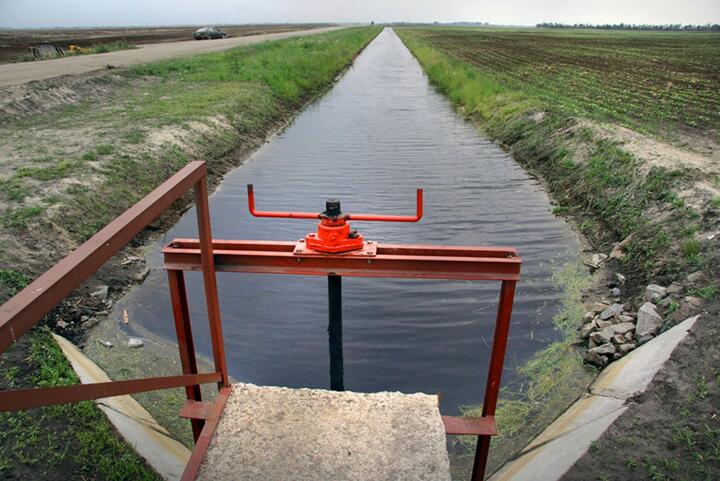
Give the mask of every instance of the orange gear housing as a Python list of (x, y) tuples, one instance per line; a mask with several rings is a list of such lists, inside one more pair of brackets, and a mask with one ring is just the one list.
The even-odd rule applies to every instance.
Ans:
[(319, 252), (332, 253), (340, 253), (363, 249), (364, 238), (357, 231), (351, 230), (347, 215), (343, 215), (340, 209), (340, 203), (335, 200), (328, 200), (326, 203), (326, 210), (320, 214), (320, 221), (317, 227), (317, 232), (308, 234), (305, 238), (305, 243), (308, 248)]

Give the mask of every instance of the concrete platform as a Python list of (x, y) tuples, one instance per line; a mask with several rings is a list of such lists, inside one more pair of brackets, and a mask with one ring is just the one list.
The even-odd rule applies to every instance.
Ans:
[(200, 468), (197, 480), (261, 481), (290, 479), (297, 481), (450, 481), (450, 474), (444, 426), (438, 409), (436, 396), (423, 394), (334, 392), (322, 390), (261, 387), (248, 384), (235, 384)]

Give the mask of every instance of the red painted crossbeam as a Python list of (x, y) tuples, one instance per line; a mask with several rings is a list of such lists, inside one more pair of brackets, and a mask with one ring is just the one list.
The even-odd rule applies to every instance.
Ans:
[[(515, 249), (509, 248), (433, 246), (390, 244), (378, 244), (376, 256), (363, 253), (327, 254), (294, 254), (296, 242), (213, 240), (212, 248), (217, 271), (272, 274), (315, 275), (329, 275), (365, 277), (423, 278), (458, 280), (484, 280), (515, 281), (519, 279), (521, 261)], [(200, 270), (200, 250), (198, 241), (193, 239), (177, 239), (164, 248), (165, 267), (170, 270)]]

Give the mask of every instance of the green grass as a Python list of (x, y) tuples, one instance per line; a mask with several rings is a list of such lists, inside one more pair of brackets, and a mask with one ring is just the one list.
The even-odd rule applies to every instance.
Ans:
[(112, 42), (94, 45), (90, 47), (88, 52), (85, 53), (89, 54), (94, 54), (133, 49), (138, 48), (135, 46), (130, 44), (124, 40), (120, 40)]
[[(562, 340), (554, 342), (534, 355), (528, 362), (517, 368), (518, 380), (515, 384), (506, 386), (502, 389), (496, 412), (496, 423), (500, 434), (492, 439), (490, 470), (495, 469), (521, 448), (559, 414), (574, 402), (578, 395), (586, 389), (593, 377), (593, 371), (584, 366), (581, 358), (573, 346), (576, 336), (576, 329), (585, 309), (582, 302), (583, 291), (589, 286), (590, 278), (579, 264), (567, 264), (555, 273), (553, 280), (563, 291), (562, 308), (554, 317), (554, 324), (562, 336)], [(464, 407), (462, 411), (465, 416), (481, 416), (482, 405)], [(468, 452), (473, 451), (477, 439), (468, 437), (461, 440)]]
[[(32, 145), (43, 146), (45, 129), (66, 129), (67, 134), (53, 148), (34, 149), (28, 158), (37, 157), (0, 181), (0, 196), (10, 206), (0, 213), (1, 235), (13, 241), (0, 240), (3, 246), (26, 241), (32, 253), (57, 248), (57, 239), (48, 239), (48, 245), (36, 246), (44, 240), (30, 232), (29, 227), (40, 222), (53, 222), (53, 232), (72, 243), (84, 241), (194, 158), (206, 160), (212, 181), (238, 163), (237, 151), (247, 151), (262, 144), (268, 134), (315, 97), (325, 91), (362, 48), (380, 31), (380, 27), (347, 29), (316, 36), (284, 40), (215, 54), (209, 54), (146, 65), (127, 72), (115, 92), (99, 101), (80, 102), (43, 114), (25, 117), (0, 133), (0, 142), (11, 141), (25, 149)], [(0, 478), (11, 476), (20, 479), (40, 478), (61, 469), (66, 479), (140, 480), (158, 479), (116, 435), (102, 413), (91, 402), (39, 409), (30, 413), (0, 414)], [(3, 362), (7, 355), (0, 356), (0, 382), (7, 386), (73, 384), (78, 381), (47, 331), (39, 330), (24, 337), (16, 347), (23, 352), (11, 362)], [(26, 271), (37, 267), (43, 259), (16, 261), (11, 252), (3, 253), (0, 266), (0, 300), (6, 300), (39, 273)], [(223, 126), (192, 136), (188, 148), (167, 144), (145, 144), (163, 126), (190, 130), (192, 123), (223, 115)], [(166, 404), (148, 408), (160, 419), (168, 418)], [(62, 179), (72, 177), (73, 183), (57, 183)], [(27, 365), (37, 374), (28, 378)], [(43, 199), (30, 205), (28, 198)], [(82, 142), (75, 141), (79, 132)]]
[[(67, 207), (59, 211), (56, 221), (66, 227), (74, 240), (83, 241), (187, 163), (189, 153), (177, 146), (163, 145), (149, 150), (142, 145), (150, 132), (164, 126), (187, 128), (195, 121), (214, 126), (208, 119), (223, 116), (223, 125), (195, 137), (193, 156), (207, 161), (212, 175), (215, 168), (227, 170), (229, 158), (238, 147), (253, 146), (265, 139), (266, 132), (331, 85), (338, 74), (351, 63), (357, 53), (380, 31), (379, 27), (359, 27), (322, 34), (265, 43), (222, 52), (180, 58), (138, 66), (122, 74), (127, 77), (115, 98), (110, 97), (101, 104), (86, 102), (71, 105), (45, 114), (24, 119), (17, 133), (24, 144), (33, 144), (35, 133), (47, 128), (81, 128), (83, 133), (96, 132), (82, 143), (93, 147), (73, 152), (72, 148), (58, 149), (62, 154), (44, 154), (40, 164), (21, 167), (0, 184), (0, 191), (5, 199), (19, 204), (6, 211), (0, 219), (5, 227), (23, 228), (31, 218), (42, 215), (43, 208), (21, 204), (28, 197), (37, 196)], [(73, 183), (65, 190), (49, 196), (39, 190), (47, 188), (47, 183), (70, 176), (82, 181), (84, 174), (103, 177), (87, 185)]]
[(258, 44), (222, 52), (176, 59), (140, 66), (132, 70), (130, 75), (159, 77), (173, 86), (159, 85), (144, 102), (136, 104), (131, 113), (132, 118), (140, 119), (149, 117), (162, 119), (171, 122), (221, 114), (233, 114), (249, 107), (251, 112), (257, 111), (252, 104), (257, 103), (271, 115), (279, 106), (296, 106), (330, 86), (336, 75), (351, 62), (357, 51), (379, 32), (379, 28), (360, 27), (311, 36)]
[(28, 221), (39, 216), (43, 213), (43, 208), (36, 206), (27, 206), (25, 207), (13, 208), (5, 211), (0, 217), (0, 223), (4, 228), (22, 229), (26, 227)]
[[(534, 94), (535, 76), (521, 76), (512, 81), (499, 74), (499, 65), (474, 61), (473, 55), (460, 53), (468, 49), (480, 56), (487, 54), (484, 49), (503, 48), (500, 41), (487, 39), (496, 35), (517, 47), (536, 40), (544, 42), (555, 33), (543, 32), (544, 40), (529, 32), (464, 29), (398, 29), (398, 34), (423, 66), (434, 85), (450, 98), (460, 113), (476, 121), (487, 134), (508, 148), (515, 158), (528, 169), (542, 175), (563, 214), (574, 217), (583, 233), (598, 247), (609, 249), (610, 243), (629, 238), (623, 268), (640, 275), (639, 283), (652, 277), (668, 279), (702, 264), (701, 250), (691, 242), (676, 255), (684, 226), (698, 222), (698, 214), (685, 206), (676, 193), (680, 186), (693, 180), (691, 173), (657, 167), (643, 169), (643, 163), (614, 142), (596, 138), (588, 128), (578, 128), (573, 115), (584, 113), (564, 107), (564, 101)], [(583, 63), (598, 50), (602, 50), (604, 32), (580, 33), (597, 39), (596, 50), (589, 47), (575, 51), (567, 43), (573, 32), (557, 33), (566, 49), (561, 52), (545, 44), (549, 52), (567, 62)], [(644, 214), (651, 208), (666, 211), (667, 217), (661, 222)], [(574, 88), (554, 92), (558, 98)], [(587, 91), (588, 98), (597, 98), (592, 91)], [(624, 43), (626, 34), (619, 34)], [(528, 61), (537, 69), (539, 64)], [(550, 65), (547, 71), (556, 72)], [(506, 69), (513, 72), (513, 64)]]
[(0, 290), (5, 291), (7, 297), (12, 296), (27, 285), (30, 281), (28, 276), (19, 271), (11, 269), (0, 269)]
[[(591, 129), (578, 126), (574, 116), (584, 115), (597, 120), (612, 120), (636, 127), (640, 120), (613, 113), (613, 98), (600, 96), (597, 90), (587, 89), (587, 99), (596, 99), (610, 110), (604, 113), (585, 105), (575, 92), (583, 90), (583, 82), (595, 83), (599, 88), (604, 84), (597, 76), (589, 75), (572, 84), (572, 71), (548, 65), (546, 74), (512, 76), (524, 68), (542, 68), (541, 62), (498, 55), (495, 60), (512, 64), (504, 70), (472, 60), (496, 51), (515, 50), (537, 39), (536, 35), (521, 31), (478, 31), (474, 29), (402, 29), (395, 30), (421, 64), (435, 87), (452, 101), (459, 113), (474, 121), (486, 134), (507, 148), (515, 158), (529, 170), (540, 174), (557, 202), (556, 213), (573, 217), (580, 229), (601, 252), (608, 252), (612, 243), (627, 239), (625, 257), (616, 268), (621, 272), (632, 273), (632, 281), (625, 288), (629, 296), (652, 280), (669, 282), (703, 265), (704, 246), (692, 237), (707, 228), (700, 216), (681, 201), (676, 192), (693, 179), (688, 172), (655, 167), (649, 168), (615, 142), (596, 137)], [(555, 319), (556, 326), (563, 334), (563, 341), (551, 344), (518, 369), (519, 385), (509, 385), (503, 389), (496, 414), (500, 435), (493, 439), (491, 469), (513, 454), (565, 409), (584, 391), (595, 375), (583, 363), (574, 345), (583, 314), (582, 291), (586, 285), (581, 276), (561, 274), (568, 294), (563, 310)], [(572, 49), (569, 35), (562, 57), (565, 61), (575, 55), (580, 65), (603, 49), (601, 40), (595, 50), (588, 46)], [(646, 123), (643, 131), (678, 128), (678, 124), (662, 120), (661, 124)], [(541, 84), (548, 75), (568, 84), (565, 90)], [(463, 411), (469, 415), (478, 415), (482, 406), (472, 406)], [(663, 212), (661, 219), (646, 215), (651, 210)], [(545, 46), (553, 55), (560, 55), (558, 50)], [(468, 447), (474, 447), (474, 440), (467, 440)], [(503, 41), (487, 40), (496, 35)], [(627, 38), (621, 35), (616, 40), (626, 42)], [(704, 295), (716, 295), (709, 288)]]
[(48, 181), (63, 178), (68, 176), (80, 166), (82, 162), (75, 160), (68, 160), (64, 159), (59, 161), (53, 165), (46, 167), (22, 167), (16, 170), (13, 179), (20, 179), (24, 177), (30, 177), (37, 180), (44, 181)]
[[(0, 414), (0, 474), (10, 477), (41, 479), (51, 475), (53, 479), (59, 479), (58, 474), (63, 473), (76, 479), (98, 479), (118, 481), (143, 480), (160, 480), (160, 476), (144, 464), (141, 459), (116, 433), (104, 414), (90, 400), (79, 403), (46, 407), (35, 410)], [(25, 374), (25, 381), (39, 387), (76, 385), (79, 380), (47, 330), (37, 329), (26, 335), (28, 339), (22, 346), (27, 363), (33, 374)], [(15, 384), (19, 369), (15, 368), (10, 380), (6, 377), (10, 369), (4, 369), (6, 383)]]

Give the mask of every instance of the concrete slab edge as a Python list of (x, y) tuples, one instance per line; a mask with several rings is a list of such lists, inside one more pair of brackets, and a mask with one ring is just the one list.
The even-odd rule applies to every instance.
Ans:
[[(105, 413), (109, 420), (129, 445), (154, 469), (166, 480), (171, 481), (179, 480), (190, 456), (190, 451), (183, 445), (171, 437), (165, 428), (158, 424), (148, 411), (143, 408), (136, 400), (128, 395), (95, 400), (97, 406)], [(53, 336), (83, 384), (112, 381), (107, 374), (71, 342), (60, 336), (53, 334)]]

